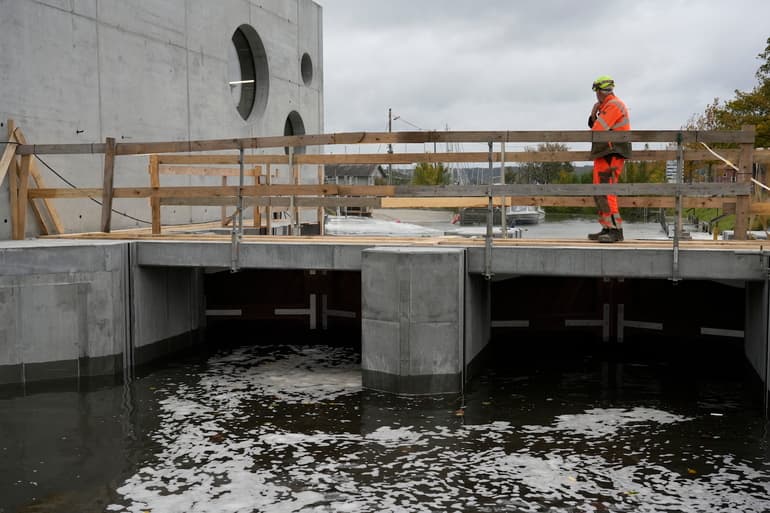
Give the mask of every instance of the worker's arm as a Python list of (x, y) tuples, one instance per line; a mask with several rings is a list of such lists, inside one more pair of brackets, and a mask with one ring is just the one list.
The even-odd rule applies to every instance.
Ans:
[(594, 122), (595, 122), (598, 110), (599, 110), (600, 104), (599, 102), (598, 102), (594, 104), (594, 105), (588, 119), (588, 124), (589, 128), (593, 128)]
[(624, 117), (624, 113), (616, 103), (612, 102), (608, 102), (599, 110), (597, 112), (594, 118), (594, 122), (589, 124), (592, 130), (601, 131), (608, 130)]

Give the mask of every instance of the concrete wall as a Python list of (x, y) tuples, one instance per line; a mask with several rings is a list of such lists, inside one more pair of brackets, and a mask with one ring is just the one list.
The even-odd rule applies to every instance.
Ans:
[(484, 351), (490, 341), (491, 333), (491, 282), (482, 276), (467, 274), (465, 281), (465, 353), (466, 381), (476, 374), (478, 369), (484, 366)]
[(203, 271), (196, 268), (157, 268), (134, 266), (131, 275), (133, 306), (132, 316), (133, 360), (137, 366), (146, 363), (194, 344), (200, 341), (201, 328), (205, 325), (205, 310), (203, 288)]
[(125, 299), (127, 288), (125, 272), (127, 259), (126, 244), (73, 245), (52, 244), (42, 247), (0, 247), (0, 332), (0, 384), (113, 373), (121, 370), (121, 355), (127, 340)]
[(364, 387), (403, 394), (455, 393), (461, 390), (462, 368), (462, 354), (464, 339), (464, 304), (465, 266), (464, 250), (456, 248), (375, 248), (362, 252), (362, 377)]
[(51, 241), (0, 242), (0, 384), (30, 382), (53, 379), (117, 374), (123, 370), (124, 362), (142, 364), (197, 342), (199, 330), (205, 322), (201, 270), (194, 268), (171, 269), (140, 267), (134, 263), (132, 243)]
[(768, 333), (768, 317), (770, 313), (770, 305), (768, 305), (768, 295), (767, 284), (763, 282), (746, 282), (746, 313), (744, 333), (744, 346), (747, 359), (759, 377), (765, 384), (768, 391), (770, 391), (770, 384), (767, 380), (768, 374), (768, 344), (770, 344), (770, 333)]
[[(0, 0), (0, 92), (0, 123), (13, 118), (31, 143), (80, 143), (103, 142), (106, 137), (115, 137), (118, 142), (201, 139), (283, 135), (285, 123), (292, 111), (298, 113), (307, 134), (323, 132), (322, 7), (310, 0), (223, 0), (216, 2), (195, 0)], [(237, 110), (229, 82), (240, 78), (240, 70), (231, 36), (242, 23), (253, 27), (263, 43), (267, 61), (267, 77), (259, 76), (268, 92), (265, 107), (244, 120)], [(100, 187), (102, 183), (103, 156), (51, 156), (43, 158), (51, 167), (79, 187)], [(98, 230), (100, 206), (88, 200), (56, 201), (67, 232)], [(148, 186), (147, 157), (119, 157), (116, 162), (115, 186)], [(219, 219), (219, 207), (164, 207), (163, 222), (174, 223)], [(144, 220), (150, 219), (147, 200), (117, 200), (114, 208)], [(163, 177), (162, 185), (219, 185), (219, 179), (192, 177)], [(8, 201), (0, 199), (0, 240), (10, 237)], [(147, 225), (116, 214), (112, 215), (115, 228)], [(306, 53), (312, 65), (312, 80), (306, 82), (301, 73), (301, 60)], [(39, 164), (48, 186), (65, 186), (48, 168)], [(318, 182), (316, 165), (302, 168), (302, 182)], [(290, 181), (287, 166), (273, 170), (275, 184)], [(37, 233), (33, 216), (28, 216), (28, 236)], [(7, 178), (0, 186), (0, 198), (7, 198)], [(6, 128), (0, 128), (0, 140), (6, 140)], [(310, 209), (302, 220), (316, 216)]]

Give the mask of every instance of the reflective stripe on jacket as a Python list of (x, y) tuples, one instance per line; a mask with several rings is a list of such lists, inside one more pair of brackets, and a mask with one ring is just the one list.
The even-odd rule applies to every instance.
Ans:
[[(595, 119), (589, 119), (589, 125), (593, 131), (623, 131), (631, 129), (627, 106), (618, 98), (613, 94), (609, 94), (599, 108)], [(620, 142), (616, 143), (606, 142), (594, 142), (591, 148), (591, 159), (601, 158), (613, 154), (617, 154), (626, 159), (631, 157), (631, 142)]]

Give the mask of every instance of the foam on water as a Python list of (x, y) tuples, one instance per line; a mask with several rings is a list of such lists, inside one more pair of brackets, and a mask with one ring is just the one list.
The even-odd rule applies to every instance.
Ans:
[[(331, 409), (335, 401), (353, 400), (362, 388), (356, 355), (346, 349), (285, 347), (271, 349), (272, 355), (251, 348), (213, 359), (197, 384), (161, 389), (162, 423), (154, 438), (163, 449), (117, 489), (124, 499), (107, 509), (118, 512), (282, 512), (383, 511), (406, 512), (437, 511), (597, 511), (726, 511), (757, 512), (770, 510), (770, 469), (732, 456), (704, 450), (703, 461), (710, 470), (695, 475), (677, 470), (679, 463), (662, 460), (660, 450), (667, 429), (683, 428), (693, 419), (652, 408), (592, 408), (580, 413), (557, 415), (549, 425), (517, 426), (507, 421), (465, 426), (441, 420), (426, 428), (413, 425), (378, 425), (370, 419), (354, 431), (321, 428), (322, 424), (307, 423), (302, 430), (293, 430), (277, 421), (279, 413), (295, 408)], [(457, 419), (448, 411), (447, 419)], [(543, 444), (558, 439), (558, 444)]]

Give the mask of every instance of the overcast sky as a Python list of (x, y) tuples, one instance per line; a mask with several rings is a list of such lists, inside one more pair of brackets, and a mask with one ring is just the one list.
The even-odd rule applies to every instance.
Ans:
[(678, 129), (716, 97), (732, 98), (735, 89), (750, 90), (756, 83), (755, 73), (770, 33), (770, 0), (662, 0), (605, 2), (566, 0), (514, 1), (510, 0), (316, 0), (323, 8), (325, 132), (386, 131), (389, 106), (400, 119), (393, 122), (393, 130), (427, 129), (478, 130), (538, 130), (583, 129), (595, 98), (590, 86), (595, 77), (607, 73), (615, 78), (617, 95), (629, 106), (633, 129)]

